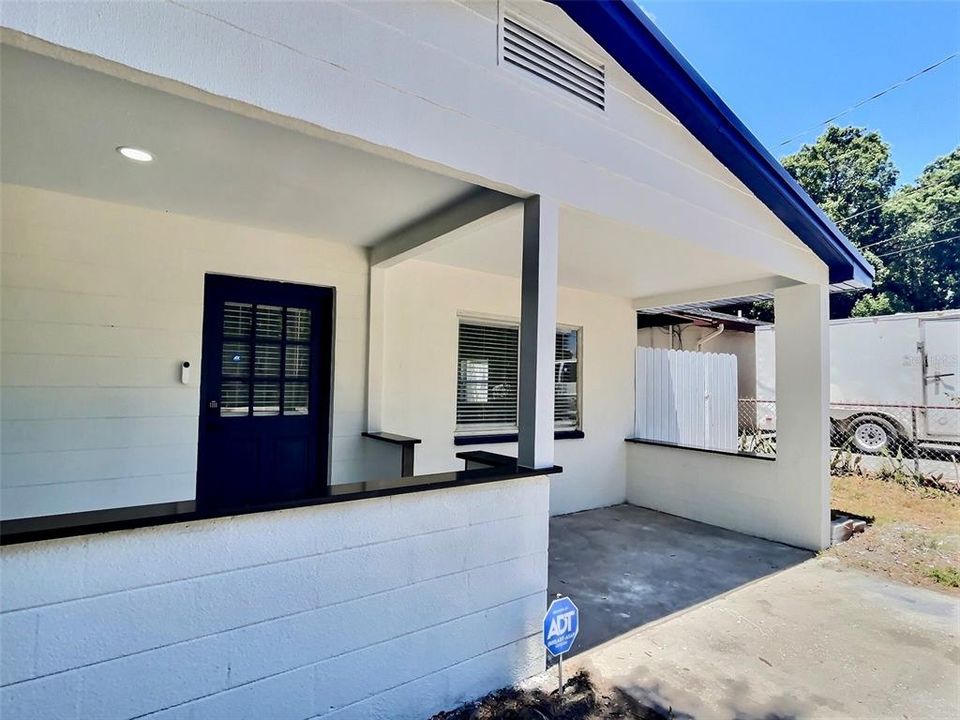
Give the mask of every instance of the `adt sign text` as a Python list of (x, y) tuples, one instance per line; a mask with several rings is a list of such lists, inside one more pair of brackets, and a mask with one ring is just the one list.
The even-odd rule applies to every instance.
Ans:
[(554, 656), (562, 655), (570, 650), (577, 636), (579, 628), (579, 614), (576, 606), (568, 597), (562, 597), (553, 601), (545, 614), (543, 622), (543, 641), (548, 651)]

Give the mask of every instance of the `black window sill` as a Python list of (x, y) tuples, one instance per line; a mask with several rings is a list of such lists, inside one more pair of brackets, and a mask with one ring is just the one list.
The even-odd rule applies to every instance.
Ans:
[[(506, 443), (518, 442), (518, 433), (502, 433), (500, 434), (454, 436), (454, 445), (459, 446)], [(566, 430), (564, 431), (555, 431), (554, 436), (554, 440), (582, 439), (586, 436), (582, 430)]]
[(392, 444), (406, 446), (420, 444), (423, 440), (393, 433), (376, 431), (377, 432), (361, 432), (362, 436)]
[(321, 505), (418, 492), (423, 492), (560, 473), (563, 469), (557, 466), (541, 469), (533, 469), (519, 465), (515, 458), (505, 458), (504, 462), (484, 468), (407, 477), (378, 481), (332, 485), (325, 488), (323, 494), (299, 500), (212, 512), (197, 511), (194, 502), (169, 503), (32, 518), (7, 520), (0, 522), (0, 545), (7, 545), (121, 530)]
[(769, 461), (775, 461), (776, 457), (772, 455), (761, 455), (753, 453), (704, 448), (678, 444), (668, 442), (651, 440), (640, 438), (626, 438), (625, 441), (629, 443), (666, 447), (690, 451), (700, 452), (726, 456)]
[(456, 453), (456, 457), (465, 461), (470, 464), (482, 465), (490, 467), (499, 467), (516, 461), (512, 458), (501, 454), (480, 450), (478, 451), (469, 451)]

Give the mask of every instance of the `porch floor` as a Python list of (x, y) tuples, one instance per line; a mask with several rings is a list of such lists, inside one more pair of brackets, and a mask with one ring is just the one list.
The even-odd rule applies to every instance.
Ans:
[(580, 630), (571, 654), (582, 652), (660, 618), (690, 607), (779, 570), (795, 565), (813, 556), (810, 552), (627, 504), (551, 518), (550, 525), (548, 598), (558, 593), (570, 596), (580, 609)]

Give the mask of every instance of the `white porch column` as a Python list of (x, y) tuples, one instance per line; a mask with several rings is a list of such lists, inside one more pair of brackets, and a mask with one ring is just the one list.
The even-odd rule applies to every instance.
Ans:
[(793, 517), (783, 519), (784, 526), (796, 527), (796, 544), (813, 549), (827, 548), (830, 542), (829, 415), (830, 378), (828, 292), (826, 285), (804, 284), (775, 290), (774, 294), (775, 310), (777, 437), (777, 475), (784, 501), (781, 506)]
[(522, 263), (520, 350), (519, 375), (519, 436), (518, 461), (523, 467), (546, 468), (554, 464), (554, 380), (559, 224), (559, 204), (556, 200), (535, 196), (524, 201)]

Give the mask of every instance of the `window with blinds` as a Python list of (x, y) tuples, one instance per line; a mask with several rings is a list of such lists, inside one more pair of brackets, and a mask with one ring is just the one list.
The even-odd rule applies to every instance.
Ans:
[[(519, 326), (515, 323), (462, 319), (459, 324), (456, 429), (458, 435), (477, 435), (497, 433), (517, 433), (518, 420)], [(579, 374), (579, 329), (564, 329), (557, 330), (555, 365), (555, 424), (558, 429), (578, 429), (580, 424)]]
[(579, 429), (580, 424), (579, 411), (579, 331), (574, 329), (558, 329), (556, 336), (555, 367), (555, 407), (554, 414), (556, 429)]

